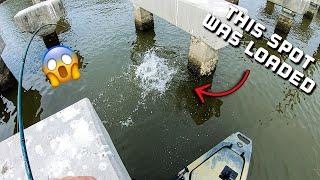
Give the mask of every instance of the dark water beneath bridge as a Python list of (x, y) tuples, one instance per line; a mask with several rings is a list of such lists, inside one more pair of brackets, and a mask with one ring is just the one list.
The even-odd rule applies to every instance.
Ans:
[[(90, 99), (111, 136), (119, 153), (131, 176), (137, 179), (170, 179), (180, 170), (232, 133), (240, 131), (252, 138), (254, 144), (249, 179), (270, 180), (283, 180), (320, 179), (320, 94), (317, 88), (312, 95), (308, 96), (244, 55), (244, 49), (251, 38), (247, 36), (239, 49), (227, 47), (220, 51), (217, 69), (213, 77), (203, 78), (200, 82), (188, 74), (187, 66), (188, 51), (190, 35), (158, 18), (155, 19), (155, 30), (147, 33), (135, 32), (131, 3), (126, 0), (106, 0), (84, 1), (64, 1), (68, 14), (66, 20), (70, 25), (70, 29), (59, 35), (61, 42), (78, 50), (83, 59), (81, 80), (66, 84), (56, 89), (52, 89), (42, 73), (40, 60), (45, 49), (42, 39), (37, 38), (29, 54), (26, 66), (25, 87), (23, 107), (26, 125), (29, 126), (75, 102), (85, 97)], [(13, 22), (13, 16), (19, 11), (31, 5), (30, 0), (8, 0), (0, 5), (0, 32), (7, 45), (3, 57), (9, 68), (17, 75), (20, 60), (31, 34), (20, 32)], [(320, 40), (320, 14), (311, 21), (305, 20), (299, 15), (295, 17), (295, 23), (287, 37), (293, 44), (319, 60), (320, 56), (319, 44)], [(210, 82), (214, 82), (214, 91), (230, 88), (248, 67), (252, 73), (246, 85), (239, 92), (227, 97), (206, 99), (207, 105), (201, 106), (193, 92), (194, 87)], [(15, 132), (16, 104), (16, 88), (2, 95), (0, 133), (0, 141), (10, 136)], [(250, 16), (267, 26), (267, 38), (273, 33), (280, 7), (276, 7), (273, 12), (265, 9), (266, 0), (253, 1), (240, 0), (240, 5), (248, 9)], [(317, 62), (304, 72), (320, 84), (319, 62)], [(265, 39), (257, 42), (258, 46), (265, 46)]]

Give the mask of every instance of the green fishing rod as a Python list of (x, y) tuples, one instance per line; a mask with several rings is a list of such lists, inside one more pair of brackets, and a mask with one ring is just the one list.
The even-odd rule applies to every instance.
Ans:
[(64, 26), (56, 24), (46, 24), (37, 29), (32, 35), (31, 39), (29, 41), (23, 57), (22, 60), (21, 65), (18, 82), (18, 86), (17, 105), (17, 118), (18, 128), (20, 139), (20, 143), (25, 170), (26, 175), (28, 179), (29, 180), (34, 180), (30, 164), (28, 155), (25, 141), (24, 128), (22, 113), (22, 86), (24, 70), (26, 60), (28, 52), (33, 41), (36, 35), (44, 28), (48, 26), (52, 26), (52, 25), (64, 27)]

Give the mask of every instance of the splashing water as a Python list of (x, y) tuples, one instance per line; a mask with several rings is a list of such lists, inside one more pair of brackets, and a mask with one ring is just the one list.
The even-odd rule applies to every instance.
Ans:
[(155, 52), (156, 51), (151, 50), (145, 53), (142, 63), (136, 68), (135, 75), (139, 82), (139, 87), (143, 90), (142, 95), (143, 100), (147, 95), (153, 92), (159, 93), (160, 95), (164, 94), (168, 87), (170, 82), (173, 78), (176, 73), (177, 73), (177, 69), (173, 67), (168, 66), (168, 60), (163, 58), (158, 57)]
[(156, 93), (157, 95), (152, 97), (162, 96), (168, 88), (169, 84), (178, 71), (176, 67), (169, 66), (168, 61), (170, 60), (163, 58), (157, 57), (155, 50), (149, 50), (144, 54), (142, 62), (140, 65), (135, 66), (135, 77), (138, 81), (138, 85), (142, 90), (141, 95), (141, 99), (137, 103), (134, 109), (127, 118), (127, 119), (120, 121), (121, 127), (129, 127), (134, 125), (134, 115), (139, 109), (145, 105), (146, 97), (148, 95), (151, 93)]
[(122, 121), (120, 121), (121, 126), (124, 127), (128, 127), (133, 125), (134, 123), (132, 119), (131, 114), (126, 120)]

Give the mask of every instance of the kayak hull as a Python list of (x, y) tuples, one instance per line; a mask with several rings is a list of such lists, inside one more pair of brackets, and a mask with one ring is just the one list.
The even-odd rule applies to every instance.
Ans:
[(247, 137), (241, 133), (238, 132), (231, 135), (196, 160), (181, 171), (180, 171), (178, 175), (178, 179), (191, 180), (241, 180), (246, 180), (248, 174), (251, 157), (252, 149), (252, 141)]

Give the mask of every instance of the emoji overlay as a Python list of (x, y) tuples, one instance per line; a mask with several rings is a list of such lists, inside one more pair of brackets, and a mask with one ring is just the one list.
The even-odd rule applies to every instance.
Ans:
[(80, 79), (79, 62), (78, 56), (77, 55), (73, 50), (68, 47), (60, 45), (51, 48), (47, 51), (43, 57), (42, 62), (42, 70), (49, 80), (52, 87), (57, 87), (62, 83), (68, 82), (68, 81), (72, 80), (76, 80)]

